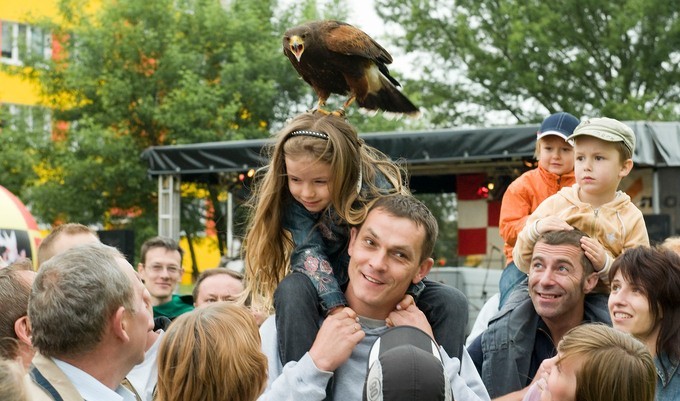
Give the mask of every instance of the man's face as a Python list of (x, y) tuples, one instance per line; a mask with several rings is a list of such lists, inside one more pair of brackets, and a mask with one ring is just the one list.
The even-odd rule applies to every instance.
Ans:
[(233, 301), (242, 293), (244, 289), (242, 281), (227, 274), (217, 274), (205, 278), (200, 284), (195, 302), (195, 307), (203, 307), (215, 302), (224, 301)]
[(389, 214), (380, 208), (370, 212), (360, 229), (352, 228), (348, 251), (351, 257), (348, 270), (349, 282), (346, 294), (350, 307), (360, 315), (376, 319), (385, 319), (403, 297), (411, 283), (418, 283), (426, 276), (434, 262), (430, 257), (420, 262), (422, 245), (425, 233), (423, 228), (406, 218), (399, 218)]
[(139, 264), (138, 269), (147, 289), (151, 295), (154, 305), (159, 305), (170, 301), (176, 286), (182, 277), (183, 271), (181, 264), (181, 256), (179, 251), (169, 249), (162, 247), (154, 247), (147, 251), (145, 264)]
[(147, 346), (147, 334), (154, 328), (153, 315), (150, 308), (151, 299), (149, 294), (141, 280), (140, 276), (126, 260), (118, 257), (117, 262), (120, 267), (127, 275), (132, 285), (134, 294), (133, 301), (134, 311), (125, 311), (124, 317), (125, 321), (125, 330), (129, 340), (125, 347), (126, 351), (130, 352), (132, 364), (139, 364), (144, 360), (144, 356)]
[(593, 273), (586, 277), (581, 262), (583, 250), (572, 245), (549, 245), (543, 242), (537, 242), (534, 247), (529, 276), (529, 292), (536, 311), (545, 321), (564, 321), (569, 318), (582, 319), (584, 297), (586, 293), (591, 291), (597, 282), (597, 275)]

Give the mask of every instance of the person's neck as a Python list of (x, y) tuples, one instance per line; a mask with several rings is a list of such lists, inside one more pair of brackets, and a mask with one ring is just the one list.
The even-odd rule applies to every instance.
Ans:
[(394, 309), (396, 309), (396, 304), (390, 308), (384, 307), (386, 308), (377, 307), (373, 305), (369, 305), (362, 302), (359, 298), (355, 297), (350, 286), (346, 289), (345, 294), (349, 307), (353, 310), (360, 316), (372, 319), (379, 320), (385, 320)]
[(584, 319), (584, 309), (582, 303), (581, 306), (575, 310), (568, 313), (568, 314), (555, 317), (551, 319), (541, 317), (550, 331), (550, 334), (554, 345), (556, 346), (566, 332), (582, 323)]
[(157, 306), (165, 304), (171, 301), (172, 299), (172, 295), (168, 295), (170, 296), (160, 298), (152, 296), (151, 298), (152, 304), (152, 306)]
[(617, 194), (617, 190), (615, 189), (612, 191), (608, 191), (602, 194), (592, 194), (584, 192), (582, 189), (579, 189), (578, 196), (580, 201), (586, 203), (590, 204), (594, 209), (596, 209), (612, 201), (616, 198)]
[(643, 342), (653, 358), (657, 356), (657, 343), (660, 332), (660, 325), (658, 322), (656, 328), (644, 338), (638, 338)]
[(134, 365), (124, 366), (120, 363), (120, 352), (107, 352), (106, 350), (98, 349), (90, 352), (73, 357), (67, 356), (56, 356), (56, 358), (73, 366), (88, 374), (105, 386), (115, 391)]

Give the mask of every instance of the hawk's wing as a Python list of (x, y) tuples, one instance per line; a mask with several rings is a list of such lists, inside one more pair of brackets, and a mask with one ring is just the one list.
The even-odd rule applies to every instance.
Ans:
[(379, 44), (363, 31), (350, 25), (334, 21), (328, 21), (326, 26), (322, 28), (323, 31), (321, 35), (326, 46), (331, 51), (343, 54), (363, 57), (384, 64), (390, 64), (393, 60), (391, 55)]

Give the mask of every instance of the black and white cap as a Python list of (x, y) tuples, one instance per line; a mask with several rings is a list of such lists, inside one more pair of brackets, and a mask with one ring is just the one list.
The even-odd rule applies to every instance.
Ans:
[(416, 327), (408, 326), (398, 326), (390, 329), (375, 341), (369, 354), (368, 371), (363, 392), (363, 401), (414, 401), (418, 400), (439, 401), (453, 401), (452, 394), (449, 381), (445, 372), (438, 346), (429, 335)]

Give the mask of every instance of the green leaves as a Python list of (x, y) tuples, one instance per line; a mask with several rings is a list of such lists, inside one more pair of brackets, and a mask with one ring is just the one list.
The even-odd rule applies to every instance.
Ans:
[[(487, 115), (499, 112), (513, 116), (518, 123), (538, 121), (548, 113), (563, 109), (578, 115), (606, 115), (614, 118), (664, 120), (677, 119), (680, 113), (680, 81), (679, 60), (680, 26), (678, 1), (644, 0), (611, 1), (589, 0), (573, 0), (554, 2), (503, 0), (499, 1), (475, 0), (377, 0), (377, 11), (385, 20), (402, 26), (407, 35), (394, 39), (410, 52), (423, 54), (431, 68), (423, 69), (422, 90), (431, 93), (450, 92), (450, 100), (443, 98), (429, 107), (455, 117), (454, 121), (436, 116), (433, 121), (455, 126), (478, 113), (477, 123), (489, 124)], [(471, 112), (455, 116), (445, 110), (455, 110), (465, 99)]]

